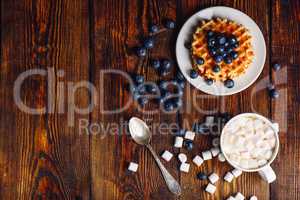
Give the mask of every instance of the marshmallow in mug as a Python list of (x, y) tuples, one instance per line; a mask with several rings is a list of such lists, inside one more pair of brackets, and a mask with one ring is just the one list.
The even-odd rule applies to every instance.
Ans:
[(238, 166), (245, 169), (255, 169), (264, 166), (271, 158), (273, 154), (274, 149), (276, 145), (276, 134), (270, 125), (266, 123), (262, 120), (254, 117), (248, 117), (244, 116), (235, 120), (227, 127), (223, 131), (224, 135), (222, 144), (223, 148), (222, 149), (229, 159), (233, 162)]

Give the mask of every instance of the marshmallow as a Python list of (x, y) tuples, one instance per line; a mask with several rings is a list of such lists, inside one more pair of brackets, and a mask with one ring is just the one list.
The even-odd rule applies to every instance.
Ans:
[(206, 116), (205, 123), (207, 126), (212, 126), (214, 122), (214, 116)]
[(168, 162), (170, 161), (173, 156), (173, 154), (166, 150), (166, 152), (165, 150), (161, 157)]
[(238, 169), (234, 169), (230, 172), (234, 175), (235, 178), (239, 177), (242, 173), (242, 171)]
[(210, 149), (212, 156), (215, 157), (220, 153), (220, 148), (216, 147), (215, 147), (211, 149)]
[(225, 176), (224, 175), (224, 180), (230, 183), (231, 183), (234, 177), (234, 176), (231, 172), (227, 172)]
[(239, 192), (235, 195), (234, 199), (235, 198), (237, 200), (244, 200), (245, 199), (244, 195)]
[(185, 163), (187, 161), (187, 157), (184, 153), (180, 153), (178, 156), (178, 160), (179, 159), (181, 163)]
[(198, 167), (201, 166), (204, 161), (203, 160), (200, 156), (196, 155), (193, 159), (194, 165), (195, 163)]
[(186, 131), (185, 135), (185, 139), (192, 140), (194, 140), (195, 134), (195, 132), (190, 131)]
[(212, 184), (216, 183), (219, 179), (219, 177), (216, 173), (212, 173), (208, 178), (209, 180)]
[(210, 151), (204, 151), (203, 153), (202, 151), (202, 156), (203, 160), (208, 160), (212, 159), (212, 155)]
[(189, 171), (190, 164), (186, 163), (181, 163), (180, 167), (180, 171), (188, 173)]
[(133, 162), (130, 162), (128, 168), (129, 171), (136, 172), (138, 168), (138, 164)]
[(206, 188), (205, 191), (211, 194), (213, 194), (216, 190), (216, 186), (213, 185), (209, 183)]
[(220, 144), (220, 138), (215, 138), (212, 140), (212, 144), (214, 147), (218, 147)]
[(181, 148), (183, 145), (183, 141), (184, 141), (183, 137), (177, 137), (179, 136), (175, 137), (174, 147), (179, 148)]
[(231, 196), (226, 199), (227, 200), (235, 200), (235, 198)]
[(219, 153), (221, 154), (218, 154), (218, 160), (221, 162), (225, 162), (226, 160), (226, 159), (223, 153)]
[(258, 200), (258, 198), (254, 195), (252, 196), (251, 196), (249, 200)]

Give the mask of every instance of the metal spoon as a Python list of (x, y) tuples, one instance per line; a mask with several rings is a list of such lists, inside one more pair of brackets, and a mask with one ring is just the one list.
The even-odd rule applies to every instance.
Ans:
[(169, 189), (173, 194), (180, 195), (181, 193), (181, 188), (179, 184), (175, 179), (167, 170), (161, 162), (157, 155), (153, 149), (150, 144), (151, 137), (151, 133), (148, 127), (145, 122), (138, 118), (134, 117), (132, 117), (129, 121), (129, 130), (131, 135), (135, 142), (141, 145), (144, 145), (149, 149), (158, 165), (163, 176)]

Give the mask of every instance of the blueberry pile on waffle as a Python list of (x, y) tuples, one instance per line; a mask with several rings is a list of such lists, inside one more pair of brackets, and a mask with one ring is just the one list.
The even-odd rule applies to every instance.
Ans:
[(244, 73), (251, 63), (253, 59), (254, 55), (251, 43), (251, 36), (246, 28), (242, 25), (228, 19), (216, 18), (211, 20), (202, 20), (193, 35), (191, 49), (191, 53), (193, 66), (191, 78), (196, 78), (195, 73), (196, 72), (206, 80), (207, 84), (211, 85), (216, 81), (222, 81), (227, 88), (231, 88), (234, 87), (234, 83), (233, 79)]

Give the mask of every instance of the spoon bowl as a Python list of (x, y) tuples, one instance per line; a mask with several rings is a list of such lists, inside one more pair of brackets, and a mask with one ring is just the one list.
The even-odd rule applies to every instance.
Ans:
[(149, 128), (144, 121), (136, 117), (132, 117), (129, 121), (129, 129), (131, 136), (135, 142), (141, 145), (145, 145), (149, 144), (152, 136), (150, 131)]

